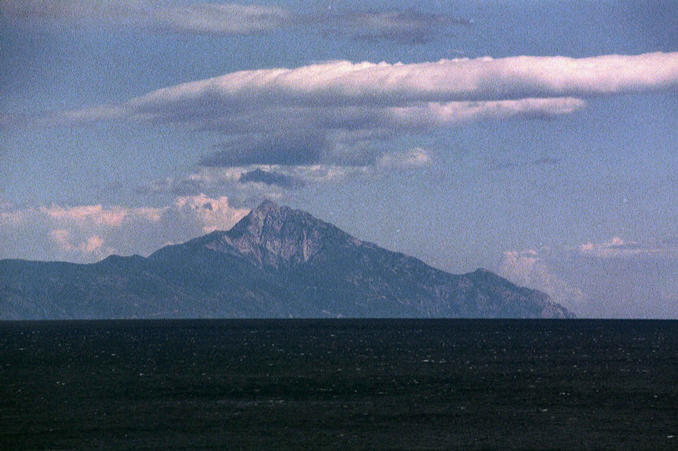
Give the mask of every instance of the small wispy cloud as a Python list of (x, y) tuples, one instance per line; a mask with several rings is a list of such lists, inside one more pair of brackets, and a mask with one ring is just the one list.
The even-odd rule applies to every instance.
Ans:
[(210, 3), (175, 1), (161, 3), (148, 0), (4, 0), (0, 5), (0, 14), (20, 19), (66, 22), (75, 25), (101, 25), (134, 27), (153, 31), (221, 35), (246, 35), (266, 32), (282, 28), (295, 21), (295, 15), (280, 7), (257, 5), (244, 5), (232, 3)]
[(376, 166), (380, 168), (391, 169), (415, 169), (424, 168), (430, 166), (433, 160), (429, 151), (421, 147), (418, 147), (404, 151), (386, 152), (376, 161)]
[(240, 184), (255, 183), (263, 183), (267, 185), (275, 185), (284, 188), (291, 188), (300, 187), (305, 184), (303, 180), (292, 176), (272, 171), (266, 171), (258, 168), (251, 171), (243, 173), (239, 179)]
[(450, 36), (453, 26), (456, 30), (460, 25), (467, 26), (472, 24), (471, 20), (456, 16), (441, 14), (426, 13), (411, 9), (403, 11), (397, 10), (353, 12), (340, 14), (326, 15), (318, 18), (318, 22), (324, 22), (326, 27), (324, 34), (330, 35), (349, 36), (356, 40), (375, 41), (391, 41), (403, 44), (422, 44), (437, 38)]
[(662, 258), (678, 258), (678, 246), (674, 245), (658, 244), (652, 245), (639, 243), (635, 241), (628, 241), (616, 236), (608, 240), (600, 243), (588, 242), (580, 245), (577, 249), (580, 255), (604, 259), (613, 258), (649, 257)]
[(552, 168), (559, 165), (562, 159), (549, 157), (544, 157), (538, 159), (525, 162), (517, 161), (491, 161), (489, 165), (489, 170), (493, 171), (497, 171), (519, 169), (523, 169), (531, 167), (545, 167)]
[(72, 26), (101, 26), (134, 28), (146, 31), (210, 35), (248, 35), (266, 33), (286, 28), (297, 27), (320, 32), (324, 36), (349, 36), (355, 39), (374, 41), (386, 40), (404, 44), (421, 44), (437, 38), (450, 37), (450, 28), (471, 25), (471, 20), (450, 15), (425, 13), (413, 9), (353, 12), (336, 12), (317, 14), (299, 13), (279, 6), (248, 4), (209, 2), (190, 0), (169, 0), (161, 2), (146, 0), (3, 0), (0, 4), (0, 14), (18, 20), (66, 23)]

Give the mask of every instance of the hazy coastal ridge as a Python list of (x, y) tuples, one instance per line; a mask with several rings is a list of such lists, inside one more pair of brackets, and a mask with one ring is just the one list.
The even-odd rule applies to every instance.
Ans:
[(480, 269), (470, 274), (454, 275), (433, 268), (414, 258), (364, 242), (307, 213), (265, 201), (228, 231), (217, 231), (181, 244), (164, 247), (146, 258), (111, 256), (96, 264), (83, 265), (55, 262), (0, 261), (0, 319), (222, 318), (353, 317), (471, 317), (562, 318), (574, 317), (568, 310), (552, 301), (544, 293), (517, 286), (491, 272)]

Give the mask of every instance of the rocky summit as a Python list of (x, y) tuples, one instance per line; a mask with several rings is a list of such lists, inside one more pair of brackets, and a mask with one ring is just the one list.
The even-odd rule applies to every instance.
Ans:
[(431, 267), (419, 260), (360, 240), (307, 213), (265, 201), (228, 231), (216, 231), (182, 244), (166, 246), (146, 258), (112, 256), (94, 264), (0, 260), (0, 319), (181, 318), (392, 317), (451, 318), (569, 318), (574, 316), (542, 292), (518, 286), (488, 271), (480, 269), (469, 274), (455, 275)]

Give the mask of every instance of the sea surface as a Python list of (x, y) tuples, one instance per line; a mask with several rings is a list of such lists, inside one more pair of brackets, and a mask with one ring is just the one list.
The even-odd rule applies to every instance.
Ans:
[(589, 448), (678, 449), (678, 321), (553, 320), (342, 320), (176, 320), (0, 322), (0, 449), (155, 449), (159, 448), (238, 449), (358, 449)]

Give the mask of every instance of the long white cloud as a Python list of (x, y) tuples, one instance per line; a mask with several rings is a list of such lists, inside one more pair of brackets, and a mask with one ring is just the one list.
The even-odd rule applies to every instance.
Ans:
[[(520, 56), (496, 59), (486, 58), (443, 60), (416, 64), (334, 61), (293, 68), (278, 68), (232, 72), (223, 76), (166, 87), (116, 105), (102, 105), (45, 115), (37, 120), (45, 124), (84, 124), (96, 121), (129, 120), (154, 123), (175, 122), (197, 129), (212, 129), (231, 136), (242, 135), (254, 138), (250, 142), (257, 143), (257, 137), (266, 136), (272, 141), (293, 132), (316, 137), (314, 142), (328, 142), (343, 152), (341, 159), (326, 149), (315, 149), (318, 159), (302, 163), (355, 164), (347, 155), (352, 151), (359, 154), (376, 142), (403, 133), (420, 133), (482, 120), (529, 119), (571, 114), (584, 108), (589, 97), (629, 94), (678, 88), (678, 52), (668, 53), (657, 52), (637, 55), (605, 55), (586, 58)], [(279, 154), (272, 158), (261, 157), (262, 149), (251, 149), (258, 157), (248, 156), (246, 146), (240, 149), (240, 159), (251, 164), (292, 164), (295, 158), (285, 163)], [(9, 127), (17, 121), (0, 117), (0, 122)]]
[(337, 61), (291, 69), (280, 68), (236, 72), (213, 78), (176, 85), (154, 91), (129, 102), (129, 107), (139, 113), (153, 114), (176, 104), (184, 105), (198, 103), (207, 109), (215, 106), (243, 109), (257, 104), (274, 105), (383, 105), (394, 106), (417, 102), (473, 101), (557, 97), (584, 97), (641, 92), (678, 87), (678, 52), (668, 53), (657, 52), (637, 55), (607, 55), (585, 58), (522, 56), (495, 59), (491, 58), (458, 59), (412, 64), (401, 64)]
[(248, 125), (256, 127), (258, 121), (270, 127), (285, 126), (295, 117), (328, 128), (351, 128), (354, 123), (384, 123), (389, 128), (412, 122), (415, 117), (434, 126), (445, 126), (471, 120), (508, 117), (518, 114), (529, 116), (531, 111), (537, 115), (570, 113), (584, 106), (583, 97), (656, 91), (678, 87), (678, 53), (656, 53), (637, 55), (607, 55), (585, 58), (519, 56), (499, 59), (485, 58), (444, 60), (429, 63), (401, 64), (337, 61), (288, 69), (284, 68), (240, 71), (213, 78), (180, 84), (156, 90), (120, 105), (104, 105), (47, 116), (44, 121), (73, 123), (127, 118), (140, 120), (184, 122), (196, 126), (223, 127), (226, 132), (249, 132)]

